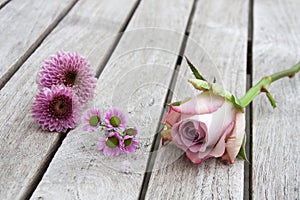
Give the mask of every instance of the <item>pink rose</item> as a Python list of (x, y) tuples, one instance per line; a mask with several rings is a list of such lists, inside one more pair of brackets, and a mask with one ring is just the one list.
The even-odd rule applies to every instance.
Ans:
[(194, 163), (198, 164), (211, 157), (222, 157), (222, 159), (232, 164), (238, 153), (241, 147), (245, 130), (245, 122), (244, 113), (234, 107), (232, 103), (224, 98), (209, 91), (206, 91), (181, 104), (180, 106), (170, 106), (170, 109), (164, 120), (171, 128), (171, 132), (172, 140), (177, 146), (185, 151), (188, 158)]

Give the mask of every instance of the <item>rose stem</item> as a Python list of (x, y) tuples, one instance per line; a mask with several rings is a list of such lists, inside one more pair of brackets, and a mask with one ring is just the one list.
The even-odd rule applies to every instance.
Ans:
[(260, 80), (257, 84), (250, 88), (247, 92), (240, 100), (242, 107), (245, 107), (251, 103), (256, 96), (262, 92), (266, 92), (270, 101), (271, 101), (272, 105), (275, 104), (275, 103), (272, 97), (268, 91), (268, 88), (272, 82), (273, 82), (284, 77), (288, 77), (292, 78), (296, 73), (300, 71), (300, 62), (299, 62), (291, 68), (265, 77)]

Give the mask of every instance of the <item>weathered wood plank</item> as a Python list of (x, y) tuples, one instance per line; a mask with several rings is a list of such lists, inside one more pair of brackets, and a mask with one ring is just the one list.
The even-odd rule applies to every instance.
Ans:
[(111, 107), (117, 107), (124, 111), (127, 116), (128, 124), (135, 125), (139, 128), (138, 139), (140, 143), (137, 151), (132, 154), (109, 158), (97, 150), (97, 144), (100, 133), (84, 133), (81, 126), (68, 134), (53, 160), (34, 194), (33, 199), (43, 198), (84, 199), (137, 199), (141, 189), (150, 149), (162, 109), (177, 58), (193, 3), (193, 1), (181, 0), (174, 0), (154, 1), (148, 0), (141, 2), (106, 67), (98, 81), (97, 90), (98, 94), (95, 98), (93, 106), (100, 108), (104, 111)]
[(11, 0), (1, 0), (0, 3), (0, 8), (1, 8)]
[[(277, 108), (273, 110), (265, 95), (260, 95), (253, 104), (253, 199), (300, 199), (300, 147), (299, 143), (300, 139), (300, 128), (299, 124), (300, 118), (300, 77), (298, 73), (293, 79), (284, 79), (274, 83), (270, 86), (270, 91), (277, 103)], [(300, 1), (257, 0), (254, 5), (254, 29), (253, 52), (253, 79), (255, 84), (262, 76), (271, 74), (278, 71), (286, 69), (297, 63), (300, 57), (300, 24), (299, 17)]]
[(1, 63), (0, 72), (0, 89), (25, 60), (37, 47), (44, 38), (55, 26), (74, 4), (77, 0), (64, 0), (46, 1), (32, 0), (26, 1), (18, 0), (14, 0), (3, 8), (0, 13), (0, 53), (1, 51), (0, 58)]
[[(218, 83), (223, 83), (224, 87), (240, 96), (244, 93), (246, 82), (246, 57), (247, 41), (248, 1), (241, 1), (199, 0), (196, 6), (195, 15), (191, 25), (191, 28), (185, 54), (198, 67), (202, 74), (209, 78), (212, 82), (214, 75)], [(243, 161), (237, 159), (234, 165), (230, 166), (226, 165), (215, 159), (207, 160), (199, 165), (192, 164), (175, 145), (170, 144), (162, 147), (157, 152), (157, 156), (146, 195), (146, 199), (243, 199), (244, 166)], [(173, 101), (177, 101), (198, 94), (187, 81), (190, 78), (194, 78), (184, 59), (175, 84)]]
[(136, 4), (136, 0), (125, 0), (121, 1), (115, 0), (98, 1), (90, 0), (80, 1), (46, 39), (42, 44), (10, 80), (0, 92), (0, 107), (1, 111), (0, 120), (0, 144), (1, 148), (0, 155), (0, 199), (24, 199), (31, 191), (34, 185), (39, 179), (43, 172), (43, 168), (49, 157), (56, 148), (62, 135), (55, 133), (43, 132), (34, 122), (31, 116), (31, 107), (34, 97), (38, 91), (35, 83), (36, 75), (42, 62), (58, 50), (76, 51), (85, 56), (90, 60), (92, 66), (95, 71), (102, 61), (106, 59), (106, 54), (114, 44), (114, 38), (108, 39), (119, 32), (131, 10)]

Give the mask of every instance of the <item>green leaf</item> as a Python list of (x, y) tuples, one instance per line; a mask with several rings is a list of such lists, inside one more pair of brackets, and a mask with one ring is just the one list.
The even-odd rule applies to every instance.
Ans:
[(249, 162), (247, 158), (245, 147), (246, 143), (246, 134), (245, 132), (243, 139), (241, 147), (239, 151), (238, 156), (239, 158), (244, 160), (248, 162)]
[(195, 66), (191, 63), (189, 59), (185, 56), (185, 58), (188, 64), (196, 79), (203, 80), (201, 81), (206, 81), (206, 80), (199, 72)]

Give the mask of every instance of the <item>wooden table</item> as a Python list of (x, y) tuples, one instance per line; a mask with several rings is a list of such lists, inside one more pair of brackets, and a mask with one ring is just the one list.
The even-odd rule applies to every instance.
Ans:
[[(201, 72), (211, 80), (215, 77), (226, 88), (241, 97), (246, 90), (247, 85), (252, 85), (263, 76), (288, 68), (295, 64), (300, 58), (300, 38), (299, 1), (259, 0), (209, 0), (80, 0), (54, 0), (50, 1), (30, 0), (0, 0), (0, 63), (0, 106), (1, 110), (0, 121), (1, 138), (0, 165), (0, 199), (185, 199), (300, 199), (300, 125), (300, 94), (299, 75), (291, 79), (284, 79), (271, 85), (271, 92), (279, 105), (274, 111), (265, 96), (261, 94), (247, 111), (248, 152), (251, 164), (238, 160), (232, 165), (225, 165), (216, 159), (210, 159), (199, 165), (192, 165), (181, 151), (171, 145), (160, 147), (158, 133), (162, 126), (160, 122), (166, 110), (165, 103), (185, 98), (197, 93), (186, 80), (193, 77), (181, 55), (185, 55), (196, 64)], [(35, 82), (37, 73), (42, 62), (60, 50), (75, 51), (88, 58), (98, 79), (95, 99), (85, 108), (98, 107), (104, 111), (112, 107), (118, 107), (125, 112), (129, 122), (139, 128), (139, 146), (135, 153), (107, 159), (97, 148), (97, 142), (100, 134), (83, 132), (81, 124), (66, 134), (42, 131), (31, 116), (31, 106), (38, 89)]]

